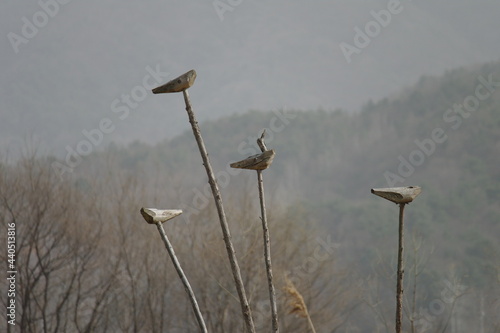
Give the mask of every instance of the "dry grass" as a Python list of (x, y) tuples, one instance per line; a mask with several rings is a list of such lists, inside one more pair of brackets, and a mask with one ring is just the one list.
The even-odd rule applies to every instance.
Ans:
[(308, 311), (307, 306), (304, 299), (291, 280), (285, 277), (286, 285), (285, 283), (284, 290), (289, 297), (288, 302), (289, 308), (290, 306), (289, 314), (294, 314), (298, 316), (303, 318), (307, 318), (310, 327), (312, 332), (316, 333), (315, 329)]

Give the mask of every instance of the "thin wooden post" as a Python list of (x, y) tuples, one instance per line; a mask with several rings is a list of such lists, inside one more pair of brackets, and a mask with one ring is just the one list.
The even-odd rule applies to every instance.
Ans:
[(409, 186), (407, 187), (387, 188), (375, 189), (371, 189), (371, 192), (376, 195), (395, 203), (399, 205), (399, 220), (398, 243), (398, 256), (397, 273), (396, 296), (396, 310), (395, 327), (396, 333), (401, 333), (402, 329), (402, 321), (403, 283), (404, 270), (403, 266), (404, 244), (404, 207), (415, 199), (421, 192), (421, 188), (417, 186)]
[(239, 298), (247, 332), (254, 333), (255, 329), (251, 313), (251, 309), (249, 305), (234, 248), (231, 240), (231, 236), (228, 224), (226, 218), (221, 195), (212, 169), (200, 130), (192, 109), (187, 88), (183, 92), (187, 112), (198, 147), (205, 167), (217, 210), (225, 244)]
[(181, 214), (182, 210), (162, 210), (147, 208), (142, 208), (140, 212), (148, 224), (156, 224), (158, 230), (176, 270), (184, 286), (184, 288), (189, 298), (199, 326), (202, 333), (207, 333), (208, 331), (195, 296), (188, 280), (178, 260), (174, 250), (168, 238), (162, 225), (162, 223), (167, 221)]
[(400, 333), (402, 328), (402, 317), (403, 313), (402, 309), (403, 299), (403, 279), (404, 271), (403, 267), (404, 245), (404, 213), (405, 203), (399, 203), (399, 223), (398, 246), (398, 253), (397, 276), (396, 299), (396, 332)]
[(255, 328), (252, 317), (251, 310), (246, 294), (235, 252), (233, 245), (231, 241), (231, 236), (225, 214), (221, 195), (212, 169), (201, 133), (193, 111), (187, 89), (193, 85), (197, 75), (195, 70), (190, 70), (184, 74), (151, 91), (156, 94), (163, 93), (173, 93), (182, 91), (190, 124), (202, 158), (214, 199), (217, 210), (225, 244), (232, 272), (240, 302), (242, 312), (244, 319), (246, 331), (249, 333), (255, 333)]
[(253, 170), (257, 170), (259, 195), (261, 210), (261, 218), (263, 230), (264, 246), (264, 255), (270, 300), (272, 320), (272, 332), (278, 333), (279, 331), (278, 315), (277, 310), (276, 294), (273, 282), (270, 241), (270, 234), (267, 222), (267, 217), (265, 204), (264, 189), (262, 171), (268, 168), (271, 164), (274, 158), (275, 154), (274, 150), (268, 150), (265, 144), (264, 138), (265, 134), (265, 129), (260, 138), (257, 139), (257, 143), (263, 153), (251, 156), (241, 161), (233, 163), (230, 166), (234, 168), (239, 168)]
[(264, 188), (263, 183), (262, 170), (257, 170), (259, 190), (259, 194), (261, 210), (261, 217), (263, 230), (264, 246), (264, 253), (268, 285), (270, 299), (272, 319), (272, 332), (279, 332), (278, 316), (277, 309), (276, 294), (273, 282), (272, 265), (271, 260), (270, 235), (268, 226), (267, 222), (267, 218), (265, 205)]
[(201, 332), (206, 333), (208, 332), (198, 304), (193, 291), (187, 278), (183, 271), (177, 258), (174, 250), (166, 234), (161, 222), (157, 222), (156, 225), (165, 245), (166, 248), (171, 258), (175, 268), (184, 286), (185, 290), (188, 295), (201, 331)]

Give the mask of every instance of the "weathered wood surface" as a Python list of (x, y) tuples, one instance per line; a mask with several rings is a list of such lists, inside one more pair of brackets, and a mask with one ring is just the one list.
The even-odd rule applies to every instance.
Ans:
[(260, 138), (257, 139), (257, 143), (259, 146), (261, 150), (261, 152), (264, 152), (268, 150), (268, 149), (265, 143), (264, 139), (266, 132), (265, 128), (262, 133)]
[(195, 70), (190, 70), (184, 74), (170, 81), (163, 85), (153, 89), (152, 91), (154, 94), (167, 93), (171, 93), (180, 92), (185, 90), (191, 87), (194, 83), (197, 75)]
[(182, 214), (182, 210), (164, 210), (152, 208), (141, 208), (140, 212), (143, 217), (147, 223), (151, 224), (162, 223), (167, 221), (181, 214)]
[(399, 206), (399, 221), (398, 244), (398, 252), (397, 275), (396, 298), (396, 324), (395, 322), (396, 333), (400, 333), (402, 328), (403, 320), (403, 287), (404, 271), (403, 267), (404, 253), (404, 213), (405, 203), (401, 203)]
[(200, 129), (190, 102), (189, 94), (186, 88), (183, 93), (186, 109), (193, 133), (199, 149), (208, 178), (208, 181), (210, 185), (218, 214), (226, 249), (230, 263), (236, 288), (238, 294), (245, 323), (245, 333), (255, 333), (255, 327), (252, 316), (252, 312), (249, 303), (244, 286), (239, 266), (233, 244), (231, 240), (231, 236), (225, 213), (221, 194), (217, 184), (216, 180), (208, 155), (201, 133)]
[(421, 188), (417, 186), (409, 186), (407, 187), (381, 188), (375, 189), (371, 189), (371, 193), (386, 199), (393, 202), (397, 204), (406, 204), (412, 202), (421, 192)]
[(275, 154), (274, 150), (268, 150), (260, 154), (253, 155), (243, 160), (229, 164), (233, 168), (247, 169), (254, 170), (265, 170), (271, 165), (274, 158)]
[(271, 311), (272, 330), (271, 332), (275, 333), (279, 333), (278, 313), (277, 308), (276, 294), (273, 281), (272, 265), (271, 260), (270, 234), (267, 221), (267, 217), (265, 203), (264, 188), (263, 181), (262, 170), (257, 170), (258, 181), (259, 195), (261, 210), (261, 218), (263, 230), (264, 246), (264, 257), (265, 261), (266, 271), (268, 282), (268, 287), (270, 299)]
[[(162, 223), (155, 223), (158, 229), (162, 239), (175, 267), (187, 293), (193, 308), (194, 312), (202, 333), (208, 333), (206, 326), (194, 293), (190, 284), (178, 260), (172, 245), (169, 240), (167, 236), (163, 227)], [(171, 218), (178, 215), (183, 211), (177, 210), (167, 210), (145, 209), (141, 209), (141, 214), (147, 210), (154, 211), (158, 211), (163, 213), (159, 214), (162, 215), (166, 212), (173, 212)]]

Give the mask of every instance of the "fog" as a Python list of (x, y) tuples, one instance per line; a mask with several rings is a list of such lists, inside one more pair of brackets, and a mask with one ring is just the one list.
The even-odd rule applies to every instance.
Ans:
[(414, 83), (423, 75), (439, 75), (449, 69), (498, 59), (500, 52), (499, 19), (500, 3), (496, 1), (314, 1), (275, 1), (268, 3), (245, 1), (92, 1), (42, 0), (38, 2), (2, 2), (0, 11), (1, 49), (0, 150), (16, 157), (27, 143), (35, 143), (42, 154), (64, 155), (67, 147), (81, 141), (89, 131), (100, 128), (103, 120), (107, 125), (101, 139), (97, 136), (93, 149), (101, 149), (111, 141), (124, 144), (137, 140), (153, 143), (169, 138), (188, 128), (181, 95), (154, 95), (148, 90), (192, 69), (198, 72), (197, 82), (190, 90), (195, 111), (201, 121), (254, 109), (262, 110), (289, 109), (314, 110), (319, 108), (329, 110), (340, 108), (355, 112), (365, 103), (389, 96)]

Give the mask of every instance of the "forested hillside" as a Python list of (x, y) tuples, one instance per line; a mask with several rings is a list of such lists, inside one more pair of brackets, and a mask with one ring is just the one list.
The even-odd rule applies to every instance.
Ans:
[[(469, 69), (456, 69), (441, 77), (422, 77), (416, 85), (381, 101), (368, 103), (359, 114), (351, 115), (338, 110), (333, 112), (321, 110), (308, 111), (278, 110), (267, 112), (253, 112), (201, 124), (212, 161), (221, 174), (222, 187), (229, 192), (239, 190), (232, 180), (246, 177), (251, 185), (254, 175), (242, 173), (236, 177), (230, 174), (229, 163), (257, 153), (256, 137), (266, 128), (268, 146), (277, 152), (273, 166), (265, 174), (273, 199), (278, 203), (309, 210), (310, 216), (332, 231), (337, 239), (349, 241), (348, 252), (352, 254), (356, 243), (364, 244), (357, 250), (368, 251), (366, 244), (385, 244), (387, 239), (362, 239), (364, 234), (373, 236), (371, 229), (390, 228), (396, 217), (396, 208), (378, 200), (369, 191), (374, 187), (418, 185), (423, 188), (423, 193), (408, 210), (410, 231), (420, 232), (427, 243), (436, 245), (444, 238), (454, 240), (439, 245), (439, 257), (434, 257), (433, 263), (441, 267), (448, 260), (460, 260), (459, 270), (467, 271), (473, 268), (475, 284), (487, 277), (487, 272), (478, 267), (484, 267), (483, 259), (492, 259), (500, 230), (500, 84), (500, 62)], [(120, 167), (139, 172), (169, 175), (171, 187), (182, 187), (188, 197), (202, 191), (205, 178), (192, 134), (188, 131), (183, 135), (153, 147), (137, 143), (125, 148), (111, 147), (104, 155), (113, 155)], [(192, 198), (184, 198), (177, 203), (185, 207), (193, 206)], [(389, 229), (384, 237), (394, 238), (393, 230)], [(475, 93), (489, 95), (483, 99), (477, 98)]]
[[(352, 114), (339, 110), (289, 110), (253, 111), (200, 124), (222, 193), (230, 208), (236, 243), (240, 242), (238, 254), (249, 266), (245, 266), (246, 282), (254, 287), (257, 280), (264, 277), (262, 271), (255, 271), (249, 261), (255, 251), (260, 259), (260, 249), (245, 234), (260, 239), (248, 230), (258, 220), (256, 176), (254, 172), (231, 169), (229, 163), (257, 153), (256, 139), (265, 127), (267, 146), (277, 151), (274, 163), (264, 174), (270, 220), (276, 239), (272, 240), (279, 274), (294, 272), (296, 267), (304, 268), (299, 280), (321, 332), (381, 332), (392, 329), (397, 238), (397, 206), (370, 194), (370, 188), (415, 185), (422, 186), (422, 193), (406, 210), (406, 217), (405, 326), (412, 322), (419, 332), (426, 326), (430, 332), (448, 332), (499, 331), (500, 273), (500, 66), (498, 62), (449, 71), (441, 77), (422, 77), (415, 85), (382, 100), (367, 103), (358, 113)], [(87, 214), (109, 234), (115, 247), (126, 241), (124, 253), (113, 249), (117, 267), (133, 257), (140, 262), (136, 244), (153, 248), (136, 230), (145, 230), (137, 210), (143, 206), (183, 209), (184, 213), (173, 229), (184, 262), (189, 262), (187, 272), (195, 276), (195, 287), (203, 296), (202, 312), (210, 308), (211, 327), (219, 333), (221, 326), (237, 328), (237, 309), (220, 308), (228, 296), (224, 291), (231, 290), (229, 277), (213, 277), (228, 270), (221, 253), (220, 237), (200, 157), (186, 117), (186, 131), (181, 135), (154, 146), (137, 142), (125, 147), (112, 144), (102, 151), (83, 158), (70, 172), (61, 173), (53, 158), (36, 161), (52, 181), (88, 201), (89, 210), (80, 208), (81, 223), (85, 224)], [(22, 164), (17, 169), (5, 164), (2, 169), (3, 218), (10, 218), (5, 205), (12, 199), (6, 186), (20, 193), (25, 189)], [(331, 259), (314, 268), (305, 264), (318, 243), (318, 236), (335, 244)], [(288, 333), (294, 327), (301, 333), (299, 318), (286, 319), (285, 303), (282, 299), (282, 321), (288, 324)], [(138, 277), (127, 265), (121, 273), (121, 284), (133, 283)], [(182, 326), (176, 319), (160, 323), (144, 318), (151, 327)], [(178, 285), (170, 297), (185, 305), (182, 288)], [(119, 320), (106, 312), (108, 327), (117, 327)], [(156, 279), (155, 269), (140, 267), (147, 276)], [(148, 310), (152, 317), (158, 304), (152, 301)], [(132, 330), (134, 317), (129, 317), (130, 323), (121, 329)], [(208, 264), (213, 259), (222, 266), (216, 269)], [(255, 289), (255, 305), (263, 296)], [(225, 310), (234, 315), (232, 321), (224, 316)], [(181, 244), (178, 237), (187, 237), (187, 244)], [(155, 287), (162, 288), (160, 281), (154, 280)], [(145, 286), (131, 286), (134, 292)], [(182, 315), (185, 320), (193, 321), (191, 316)], [(176, 310), (162, 303), (163, 309)], [(152, 232), (147, 237), (159, 240)], [(451, 290), (452, 297), (442, 296)], [(204, 280), (204, 272), (211, 276)], [(181, 109), (168, 112), (186, 112)], [(197, 101), (192, 100), (195, 111)]]

